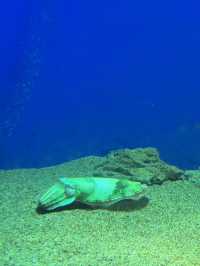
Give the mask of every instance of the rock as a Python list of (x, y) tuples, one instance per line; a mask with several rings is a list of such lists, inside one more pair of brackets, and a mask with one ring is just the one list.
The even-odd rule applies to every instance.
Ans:
[(98, 164), (94, 168), (93, 175), (96, 176), (110, 177), (119, 178), (127, 178), (133, 181), (138, 181), (142, 183), (150, 185), (155, 184), (161, 184), (165, 181), (170, 180), (176, 180), (184, 178), (184, 171), (174, 166), (169, 165), (160, 159), (158, 151), (154, 148), (139, 148), (137, 149), (125, 149), (113, 151), (109, 153), (104, 157), (104, 161)]
[(186, 170), (184, 174), (185, 178), (186, 179), (198, 186), (200, 186), (200, 170)]

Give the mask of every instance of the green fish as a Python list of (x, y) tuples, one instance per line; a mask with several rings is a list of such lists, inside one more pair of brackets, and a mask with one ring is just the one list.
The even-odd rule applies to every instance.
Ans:
[(138, 182), (134, 182), (126, 179), (122, 179), (94, 177), (69, 178), (61, 177), (58, 182), (49, 189), (39, 200), (38, 209), (48, 211), (52, 210), (69, 205), (76, 201), (92, 206), (97, 207), (107, 207), (117, 202), (127, 199), (138, 199), (142, 194), (142, 193), (147, 186)]

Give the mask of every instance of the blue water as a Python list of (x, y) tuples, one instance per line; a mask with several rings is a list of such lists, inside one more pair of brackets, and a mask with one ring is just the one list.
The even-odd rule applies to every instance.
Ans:
[(104, 155), (110, 150), (120, 148), (130, 148), (151, 146), (159, 148), (162, 158), (183, 168), (197, 168), (200, 164), (200, 111), (199, 107), (200, 87), (200, 29), (199, 4), (192, 1), (185, 3), (181, 1), (133, 1), (129, 0), (113, 1), (47, 1), (30, 3), (20, 0), (13, 3), (3, 3), (0, 12), (0, 34), (1, 38), (0, 47), (0, 168), (33, 167), (47, 166), (91, 154)]

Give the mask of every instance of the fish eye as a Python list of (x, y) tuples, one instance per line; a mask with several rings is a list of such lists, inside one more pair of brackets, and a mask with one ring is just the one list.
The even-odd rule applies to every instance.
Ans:
[(65, 194), (68, 196), (73, 196), (75, 193), (75, 188), (69, 185), (68, 184), (65, 188)]

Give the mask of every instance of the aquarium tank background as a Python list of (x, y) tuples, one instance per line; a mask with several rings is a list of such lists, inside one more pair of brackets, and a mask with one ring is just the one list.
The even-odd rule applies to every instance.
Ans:
[(6, 169), (49, 166), (88, 155), (103, 155), (114, 149), (144, 147), (152, 146), (158, 148), (163, 159), (182, 168), (197, 168), (200, 164), (200, 114), (199, 107), (200, 85), (200, 22), (198, 8), (193, 7), (193, 2), (169, 1), (165, 3), (161, 1), (70, 1), (21, 1), (10, 3), (4, 2), (0, 11), (0, 37), (0, 70), (1, 74), (0, 85), (0, 168)]

